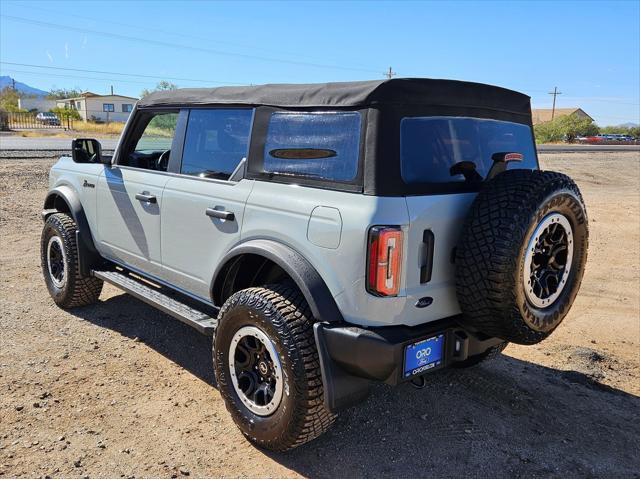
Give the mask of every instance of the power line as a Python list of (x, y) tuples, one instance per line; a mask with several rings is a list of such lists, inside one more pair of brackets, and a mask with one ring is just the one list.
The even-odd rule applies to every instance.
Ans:
[[(107, 78), (101, 78), (81, 76), (49, 73), (47, 71), (46, 76), (77, 79), (93, 80), (115, 82), (132, 83), (145, 85), (149, 85), (149, 82), (130, 80), (117, 79)], [(41, 72), (35, 72), (22, 70), (12, 69), (5, 69), (4, 72), (27, 74), (42, 76), (44, 74)]]
[(151, 44), (153, 45), (178, 49), (188, 50), (217, 55), (238, 57), (247, 59), (306, 66), (310, 67), (373, 73), (377, 73), (377, 71), (368, 69), (316, 63), (300, 61), (280, 59), (249, 54), (235, 53), (207, 48), (155, 40), (120, 34), (96, 30), (68, 25), (64, 25), (25, 18), (10, 15), (0, 14), (0, 17), (17, 22), (31, 24), (66, 31), (74, 31), (84, 33), (89, 33), (118, 39), (127, 41)]
[(27, 64), (11, 62), (0, 61), (0, 64), (16, 66), (58, 70), (79, 72), (86, 73), (92, 73), (114, 75), (130, 77), (149, 78), (157, 80), (167, 80), (182, 81), (206, 83), (210, 84), (212, 83), (228, 85), (231, 84), (240, 85), (244, 85), (247, 83), (227, 82), (211, 80), (185, 78), (173, 77), (168, 77), (161, 75), (138, 74), (132, 73), (125, 73), (105, 71), (84, 69), (59, 67), (44, 65)]
[[(261, 51), (271, 53), (290, 55), (298, 55), (299, 53), (289, 51), (270, 49), (259, 46), (218, 40), (213, 40), (209, 38), (188, 34), (182, 32), (165, 30), (159, 29), (154, 26), (153, 28), (146, 28), (143, 26), (108, 20), (108, 24), (121, 26), (132, 29), (154, 32), (172, 36), (185, 38), (204, 42), (230, 46), (235, 47)], [(63, 13), (64, 17), (73, 17), (100, 23), (104, 23), (106, 19), (99, 19), (77, 14)], [(48, 9), (29, 5), (28, 10), (38, 10), (59, 15), (62, 13), (58, 10)]]

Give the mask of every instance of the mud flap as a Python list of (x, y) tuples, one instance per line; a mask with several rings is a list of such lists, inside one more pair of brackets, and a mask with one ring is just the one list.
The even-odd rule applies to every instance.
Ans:
[(370, 380), (355, 376), (348, 373), (331, 359), (328, 351), (324, 333), (324, 328), (322, 323), (314, 323), (314, 334), (319, 357), (324, 393), (324, 403), (326, 408), (333, 413), (337, 413), (364, 400), (368, 397), (370, 390)]

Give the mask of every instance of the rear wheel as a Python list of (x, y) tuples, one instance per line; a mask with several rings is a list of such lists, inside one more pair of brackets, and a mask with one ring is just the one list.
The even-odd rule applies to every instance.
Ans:
[(271, 285), (260, 288), (250, 288), (237, 292), (226, 301), (219, 314), (213, 348), (215, 372), (220, 392), (235, 422), (247, 438), (258, 445), (276, 451), (288, 450), (312, 440), (328, 429), (335, 418), (324, 406), (323, 386), (313, 332), (311, 312), (303, 296), (293, 285)]
[(560, 173), (528, 170), (511, 170), (500, 174), (486, 184), (473, 203), (463, 229), (456, 255), (456, 284), (458, 298), (465, 322), (486, 334), (519, 344), (535, 344), (546, 338), (562, 321), (570, 309), (580, 287), (587, 257), (588, 229), (586, 210), (579, 189), (569, 177)]
[(65, 309), (91, 304), (97, 301), (102, 289), (103, 282), (91, 276), (81, 276), (78, 263), (76, 237), (77, 225), (71, 217), (63, 213), (57, 213), (48, 217), (45, 223), (41, 238), (41, 265), (45, 283), (50, 294), (56, 304)]

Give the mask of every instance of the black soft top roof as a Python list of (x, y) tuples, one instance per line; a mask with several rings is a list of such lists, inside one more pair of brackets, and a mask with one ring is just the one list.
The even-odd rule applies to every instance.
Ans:
[(530, 99), (527, 95), (500, 87), (477, 83), (449, 80), (415, 78), (367, 81), (308, 84), (270, 84), (253, 86), (182, 89), (156, 92), (138, 101), (138, 107), (221, 104), (284, 107), (333, 107), (337, 108), (374, 106), (378, 104), (419, 105), (480, 108), (508, 112), (520, 115), (530, 115)]

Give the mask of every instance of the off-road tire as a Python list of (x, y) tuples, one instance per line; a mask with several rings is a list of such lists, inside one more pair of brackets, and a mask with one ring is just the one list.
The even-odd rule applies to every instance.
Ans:
[[(312, 328), (313, 318), (309, 307), (303, 296), (295, 286), (286, 284), (276, 284), (242, 290), (231, 296), (224, 304), (219, 314), (213, 344), (213, 355), (216, 378), (219, 390), (234, 421), (247, 438), (258, 446), (275, 451), (286, 451), (313, 440), (328, 429), (336, 417), (325, 408), (320, 367)], [(229, 349), (232, 338), (237, 331), (244, 326), (255, 326), (265, 333), (274, 344), (284, 373), (285, 393), (276, 411), (267, 417), (256, 415), (242, 403), (232, 383), (229, 365)]]
[[(77, 224), (69, 215), (62, 213), (57, 213), (48, 217), (44, 225), (41, 237), (41, 266), (46, 286), (53, 300), (60, 308), (67, 309), (87, 305), (97, 302), (104, 282), (92, 276), (82, 276), (79, 269), (76, 239)], [(61, 286), (55, 285), (48, 270), (47, 247), (52, 236), (60, 237), (64, 251), (64, 265), (65, 275), (64, 282)]]
[[(567, 314), (579, 290), (587, 258), (588, 240), (588, 220), (583, 200), (577, 185), (566, 175), (550, 171), (510, 170), (498, 175), (486, 184), (471, 206), (462, 231), (455, 258), (457, 295), (465, 323), (489, 335), (520, 344), (534, 344), (543, 340), (557, 327)], [(573, 254), (566, 283), (557, 298), (549, 306), (537, 307), (526, 296), (524, 275), (525, 257), (529, 241), (538, 225), (548, 216), (556, 213), (565, 216), (572, 228)]]
[(494, 346), (490, 347), (484, 352), (480, 354), (474, 355), (469, 357), (465, 360), (457, 362), (453, 362), (451, 365), (452, 368), (459, 369), (463, 369), (473, 367), (482, 363), (486, 361), (494, 359), (498, 357), (504, 350), (507, 346), (509, 342), (504, 342)]

